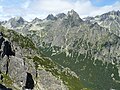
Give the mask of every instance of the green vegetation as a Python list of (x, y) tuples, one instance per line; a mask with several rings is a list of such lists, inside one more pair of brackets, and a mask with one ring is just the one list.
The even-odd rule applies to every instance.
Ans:
[(13, 84), (13, 82), (9, 76), (10, 75), (2, 74), (3, 76), (3, 83), (5, 83), (7, 87), (11, 87)]
[[(94, 42), (94, 44), (91, 43), (86, 40), (84, 40), (84, 43), (82, 38), (74, 42), (73, 47), (76, 49), (74, 50), (68, 50), (69, 55), (67, 57), (66, 52), (61, 52), (60, 49), (62, 48), (54, 46), (51, 47), (51, 44), (45, 44), (43, 41), (43, 46), (45, 47), (40, 47), (41, 57), (36, 56), (30, 57), (32, 56), (27, 56), (28, 59), (33, 59), (35, 66), (36, 69), (39, 69), (39, 65), (41, 65), (45, 70), (50, 72), (55, 76), (63, 81), (64, 84), (68, 86), (69, 90), (108, 90), (112, 89), (119, 90), (120, 88), (120, 79), (117, 66), (110, 63), (104, 62), (103, 64), (102, 60), (95, 59), (91, 53), (95, 53), (99, 51), (100, 51), (107, 46), (111, 45), (115, 45), (117, 41), (117, 37), (116, 39), (114, 36), (115, 40), (111, 41), (113, 39), (110, 39), (112, 34), (110, 35), (104, 35), (106, 36), (99, 39), (101, 40)], [(7, 38), (14, 42), (16, 42), (23, 48), (27, 48), (27, 49), (31, 48), (32, 49), (36, 49), (34, 44), (30, 39), (19, 34), (12, 30), (8, 30), (2, 27), (0, 27), (0, 31), (1, 31), (4, 33)], [(13, 83), (9, 77), (4, 75), (4, 83), (6, 83), (6, 85), (12, 85), (12, 83)], [(60, 65), (64, 66), (66, 69), (66, 67), (71, 69), (73, 71), (79, 76), (77, 77), (71, 74), (68, 70), (64, 70)], [(88, 50), (86, 54), (80, 54), (78, 50), (82, 47), (84, 50)], [(55, 50), (54, 53), (55, 53), (53, 56), (53, 50)], [(90, 50), (92, 49), (93, 51), (91, 52)]]
[(1, 84), (6, 84), (4, 85), (8, 88), (12, 88), (14, 90), (20, 90), (18, 89), (17, 88), (13, 86), (14, 81), (10, 78), (10, 76), (3, 73), (2, 74), (3, 78), (3, 82), (0, 81)]
[[(87, 51), (87, 54), (79, 54), (79, 52), (73, 50), (69, 50), (69, 54), (72, 56), (66, 56), (66, 53), (65, 52), (57, 53), (54, 55), (52, 55), (52, 48), (54, 48), (54, 50), (56, 50), (55, 48), (59, 49), (56, 47), (54, 47), (48, 46), (50, 47), (46, 46), (48, 47), (40, 48), (40, 50), (41, 52), (48, 57), (49, 57), (56, 62), (61, 65), (65, 67), (67, 67), (71, 69), (73, 71), (78, 75), (80, 79), (82, 84), (88, 88), (90, 88), (92, 90), (107, 90), (114, 89), (119, 90), (120, 88), (120, 79), (117, 66), (110, 63), (105, 62), (104, 64), (102, 61), (103, 60), (94, 59), (91, 54), (91, 51)], [(74, 89), (77, 90), (79, 89)]]
[[(12, 30), (7, 29), (1, 26), (0, 27), (0, 32), (3, 32), (5, 38), (7, 38), (13, 45), (14, 42), (19, 46), (17, 47), (21, 46), (19, 47), (26, 49), (36, 50), (36, 48), (33, 42), (32, 43), (32, 39), (31, 41), (30, 39), (26, 37), (21, 35), (22, 34), (19, 34), (16, 32)], [(0, 83), (5, 85), (5, 86), (13, 89), (14, 90), (21, 90), (16, 86), (14, 87), (13, 83), (14, 85), (14, 81), (10, 78), (9, 74), (7, 75), (3, 73), (2, 72), (3, 78), (3, 83), (1, 80)]]
[(54, 76), (59, 77), (60, 77), (60, 78), (63, 82), (64, 84), (68, 86), (69, 90), (80, 90), (81, 89), (86, 90), (91, 90), (86, 88), (86, 89), (85, 88), (85, 86), (81, 83), (80, 79), (72, 75), (68, 72), (67, 71), (63, 71), (60, 66), (52, 61), (48, 58), (44, 57), (40, 57), (36, 56), (32, 58), (34, 59), (33, 60), (36, 66), (37, 69), (39, 64), (40, 65), (43, 66), (45, 70), (51, 72)]
[(9, 88), (13, 88), (15, 90), (19, 90), (17, 88), (13, 87), (13, 85), (14, 81), (9, 77), (10, 76), (3, 73), (1, 74), (3, 77), (3, 81), (0, 81), (1, 84), (5, 84), (5, 86)]
[(18, 44), (23, 48), (27, 48), (36, 49), (36, 48), (33, 42), (27, 37), (25, 37), (20, 34), (19, 34), (16, 32), (12, 30), (9, 30), (1, 26), (0, 27), (0, 31), (4, 33), (4, 36), (10, 40), (11, 42), (15, 41), (13, 42), (17, 42), (17, 44)]

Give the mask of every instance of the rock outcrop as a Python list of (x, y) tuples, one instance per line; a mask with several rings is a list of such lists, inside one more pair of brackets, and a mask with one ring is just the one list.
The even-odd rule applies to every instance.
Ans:
[(4, 85), (0, 84), (0, 90), (13, 90), (10, 88), (6, 88)]

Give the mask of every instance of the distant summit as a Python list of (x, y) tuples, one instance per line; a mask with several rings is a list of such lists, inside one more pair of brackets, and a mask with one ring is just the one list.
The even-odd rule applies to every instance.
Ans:
[(115, 10), (111, 11), (107, 13), (103, 14), (104, 15), (115, 15), (120, 16), (120, 11), (119, 10), (117, 11), (113, 11)]
[(83, 23), (83, 20), (79, 17), (78, 13), (73, 10), (69, 11), (68, 11), (66, 18), (63, 20), (63, 24), (67, 26), (74, 27), (75, 26), (79, 26), (82, 21)]
[(42, 20), (36, 17), (36, 18), (32, 20), (32, 23), (34, 23), (42, 21)]
[(88, 17), (83, 19), (87, 22), (93, 23), (97, 22), (99, 25), (108, 29), (109, 29), (110, 32), (115, 34), (119, 36), (120, 36), (120, 11), (119, 10), (117, 11), (112, 11), (105, 13), (101, 15), (98, 15), (94, 17)]
[(46, 19), (49, 20), (56, 20), (56, 18), (53, 14), (49, 14)]
[(26, 21), (21, 17), (15, 17), (10, 19), (5, 23), (4, 24), (4, 25), (10, 28), (14, 28), (24, 25)]
[(71, 11), (68, 11), (67, 16), (70, 17), (71, 17), (75, 20), (77, 20), (82, 21), (82, 20), (79, 16), (79, 14), (72, 9)]
[(116, 19), (119, 15), (120, 17), (120, 11), (119, 10), (117, 11), (111, 11), (107, 13), (105, 13), (99, 16), (95, 16), (98, 17), (102, 20), (107, 19), (111, 20)]
[(67, 15), (63, 13), (60, 13), (56, 15), (56, 17), (61, 19), (65, 17)]

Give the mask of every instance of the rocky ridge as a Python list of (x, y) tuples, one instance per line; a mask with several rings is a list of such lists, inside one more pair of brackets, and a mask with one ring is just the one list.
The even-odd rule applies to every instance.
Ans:
[(90, 17), (84, 18), (84, 20), (92, 23), (96, 22), (101, 26), (107, 28), (110, 32), (115, 34), (119, 36), (120, 36), (120, 29), (119, 31), (120, 27), (120, 11), (119, 10), (117, 11), (111, 11), (107, 13), (104, 13), (104, 14), (93, 17)]
[[(120, 53), (119, 55), (120, 49), (120, 44), (119, 29), (120, 31), (119, 23), (120, 25), (119, 18), (120, 18), (119, 11), (112, 11), (99, 16), (85, 18), (82, 20), (77, 13), (73, 10), (70, 10), (66, 15), (60, 14), (60, 16), (56, 16), (50, 15), (50, 17), (48, 21), (47, 19), (41, 20), (37, 20), (33, 22), (29, 22), (26, 24), (22, 25), (22, 27), (20, 27), (18, 32), (30, 38), (36, 45), (39, 49), (38, 52), (39, 52), (50, 58), (55, 62), (67, 68), (69, 68), (76, 73), (83, 85), (84, 86), (85, 86), (91, 90), (113, 90), (111, 89), (119, 90), (120, 86)], [(73, 84), (74, 88), (71, 89), (72, 90), (77, 90), (81, 88)], [(18, 27), (14, 29), (16, 32)], [(105, 80), (101, 80), (102, 77)], [(54, 17), (55, 19), (52, 18)]]

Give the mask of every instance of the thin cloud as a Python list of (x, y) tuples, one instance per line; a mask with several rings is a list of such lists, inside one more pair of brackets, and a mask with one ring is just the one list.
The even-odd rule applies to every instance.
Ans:
[(112, 5), (108, 5), (103, 7), (99, 7), (99, 9), (97, 6), (96, 10), (95, 10), (88, 15), (90, 16), (94, 16), (102, 14), (107, 12), (110, 11), (117, 10), (115, 11), (120, 10), (120, 2), (116, 2), (116, 3)]
[(3, 12), (3, 8), (4, 7), (0, 6), (0, 13)]
[(31, 3), (31, 0), (26, 0), (24, 4), (23, 4), (20, 6), (24, 9), (30, 8), (29, 7)]
[(74, 1), (70, 0), (25, 0), (25, 2), (21, 4), (21, 6), (16, 8), (14, 7), (8, 7), (10, 8), (4, 7), (4, 8), (0, 6), (0, 11), (2, 14), (0, 14), (0, 18), (2, 18), (2, 17), (3, 13), (8, 15), (9, 16), (16, 16), (20, 15), (21, 16), (27, 20), (30, 20), (36, 17), (43, 19), (43, 18), (47, 17), (48, 14), (53, 14), (55, 15), (59, 13), (68, 13), (66, 12), (72, 9), (73, 9), (79, 14), (81, 18), (88, 16), (93, 16), (97, 15), (113, 10), (120, 10), (120, 3), (119, 1), (115, 3), (112, 5), (108, 5), (100, 7), (94, 6), (91, 1), (92, 0), (78, 0)]

